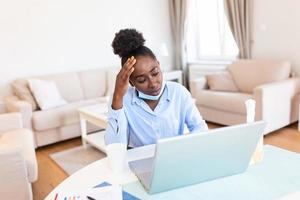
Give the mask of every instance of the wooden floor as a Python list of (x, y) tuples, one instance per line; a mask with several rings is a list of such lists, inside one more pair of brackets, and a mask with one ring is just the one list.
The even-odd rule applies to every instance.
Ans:
[(269, 134), (265, 136), (264, 140), (264, 144), (268, 144), (276, 146), (292, 151), (299, 153), (300, 153), (300, 132), (298, 132), (298, 123), (295, 123), (291, 125)]
[[(50, 154), (71, 148), (81, 145), (81, 139), (79, 138), (74, 139), (40, 148), (38, 148), (36, 152), (37, 156), (39, 170), (38, 179), (33, 185), (33, 194), (34, 200), (41, 200), (45, 198), (54, 188), (68, 176), (49, 156)], [(296, 123), (295, 123), (287, 127), (266, 135), (264, 139), (264, 143), (274, 145), (292, 151), (300, 153), (300, 132), (298, 132)], [(210, 129), (211, 128), (219, 127), (220, 126), (213, 124), (209, 124)]]
[(33, 199), (36, 200), (41, 200), (45, 198), (56, 186), (66, 178), (68, 177), (68, 174), (63, 171), (50, 157), (49, 155), (53, 153), (65, 150), (71, 148), (73, 148), (82, 144), (80, 138), (75, 138), (77, 139), (74, 139), (39, 148), (36, 150), (36, 154), (38, 163), (38, 180), (32, 185), (33, 193)]

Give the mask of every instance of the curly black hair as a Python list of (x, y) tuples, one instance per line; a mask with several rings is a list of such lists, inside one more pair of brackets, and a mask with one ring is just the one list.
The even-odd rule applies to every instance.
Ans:
[(123, 67), (123, 65), (129, 57), (134, 56), (149, 56), (154, 59), (156, 60), (156, 56), (154, 54), (149, 48), (144, 45), (145, 41), (145, 40), (142, 34), (135, 29), (123, 29), (121, 30), (115, 34), (115, 37), (112, 43), (113, 51), (113, 52), (121, 57), (121, 61), (122, 65)]

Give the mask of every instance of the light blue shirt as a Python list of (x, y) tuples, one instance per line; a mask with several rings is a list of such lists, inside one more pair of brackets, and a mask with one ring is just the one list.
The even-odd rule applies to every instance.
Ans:
[(202, 118), (188, 90), (180, 84), (175, 82), (166, 82), (166, 85), (158, 104), (153, 111), (144, 100), (138, 97), (135, 88), (131, 87), (130, 86), (123, 98), (123, 108), (114, 111), (109, 105), (108, 124), (105, 136), (105, 140), (106, 144), (117, 143), (124, 143), (132, 147), (136, 147), (151, 144), (155, 144), (158, 139), (182, 135), (184, 132), (184, 125), (186, 124), (191, 133), (199, 132), (208, 130), (207, 124)]

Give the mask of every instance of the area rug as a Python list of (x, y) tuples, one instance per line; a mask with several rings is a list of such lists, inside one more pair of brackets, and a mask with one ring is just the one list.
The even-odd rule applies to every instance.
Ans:
[(106, 155), (99, 150), (89, 145), (88, 145), (86, 149), (82, 146), (77, 147), (62, 151), (51, 154), (50, 155), (50, 156), (66, 173), (70, 175), (89, 164), (100, 159), (104, 158)]

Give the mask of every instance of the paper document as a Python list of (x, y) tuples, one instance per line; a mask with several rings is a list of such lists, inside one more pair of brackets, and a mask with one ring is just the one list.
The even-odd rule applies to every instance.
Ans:
[(77, 191), (61, 192), (57, 194), (56, 200), (122, 200), (122, 190), (121, 186), (114, 185), (110, 185), (112, 186), (108, 186), (95, 188), (85, 190)]

